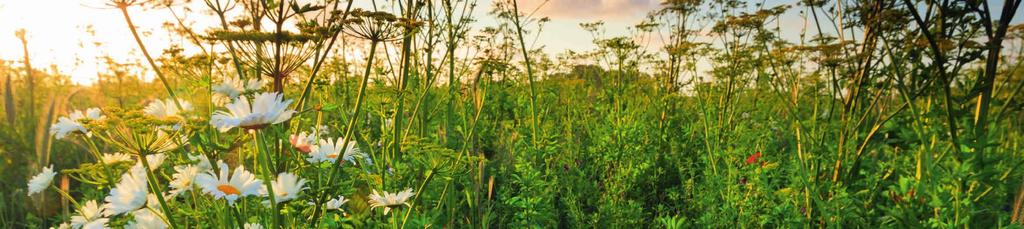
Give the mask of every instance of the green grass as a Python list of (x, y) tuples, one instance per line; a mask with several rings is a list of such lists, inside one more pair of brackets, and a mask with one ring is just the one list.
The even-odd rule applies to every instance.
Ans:
[[(318, 6), (248, 5), (265, 11), (243, 13), (286, 18), (272, 24), (304, 22), (311, 27), (300, 41), (274, 39), (282, 30), (258, 30), (226, 24), (221, 27), (259, 35), (259, 40), (224, 37), (208, 40), (224, 47), (217, 52), (185, 56), (171, 49), (144, 68), (161, 72), (161, 81), (142, 82), (115, 66), (93, 86), (71, 85), (65, 76), (53, 75), (16, 64), (0, 65), (0, 73), (16, 76), (5, 83), (5, 116), (13, 119), (0, 126), (0, 228), (43, 228), (67, 222), (77, 210), (54, 189), (67, 191), (76, 202), (103, 201), (134, 162), (103, 164), (98, 155), (123, 152), (135, 159), (158, 152), (135, 140), (164, 131), (176, 147), (163, 153), (168, 158), (146, 173), (150, 192), (167, 191), (178, 166), (196, 164), (193, 155), (224, 161), (233, 169), (241, 166), (266, 183), (286, 171), (308, 181), (296, 199), (268, 205), (269, 196), (244, 196), (233, 206), (199, 188), (151, 202), (149, 209), (174, 228), (230, 228), (250, 223), (291, 228), (814, 228), (870, 227), (919, 228), (1020, 228), (1024, 151), (1022, 75), (1018, 68), (1023, 27), (996, 22), (992, 34), (982, 34), (984, 21), (972, 19), (990, 12), (959, 5), (932, 5), (957, 15), (911, 10), (907, 5), (926, 6), (929, 2), (827, 2), (793, 5), (814, 24), (803, 33), (814, 40), (785, 41), (774, 22), (787, 8), (751, 10), (731, 2), (670, 2), (627, 37), (603, 37), (599, 23), (581, 25), (594, 34), (595, 50), (558, 55), (556, 59), (527, 45), (547, 21), (520, 14), (527, 10), (505, 1), (495, 5), (494, 15), (468, 15), (469, 2), (446, 1), (401, 8), (381, 7), (381, 12), (426, 23), (397, 20), (332, 1)], [(226, 109), (210, 88), (236, 76), (265, 79), (269, 83), (244, 95), (280, 91), (297, 112), (288, 121), (243, 130), (218, 131), (209, 123), (215, 111)], [(289, 135), (324, 126), (322, 139), (344, 138), (370, 158), (356, 162), (314, 163), (289, 143)], [(48, 127), (70, 111), (100, 106), (107, 118), (82, 123), (92, 132), (55, 140)], [(196, 107), (176, 118), (158, 118), (140, 112), (149, 101), (172, 97)], [(409, 188), (416, 194), (386, 214), (368, 203), (374, 191), (396, 192)], [(819, 30), (835, 12), (827, 7), (849, 10), (858, 15), (834, 26), (852, 26), (858, 35), (844, 38)], [(51, 163), (61, 173), (43, 194), (27, 196), (27, 180)], [(370, 63), (339, 59), (340, 46), (369, 46)], [(672, 34), (665, 49), (646, 49), (640, 44), (656, 31)], [(467, 18), (493, 17), (503, 24), (480, 32)], [(135, 213), (108, 216), (108, 226), (119, 227), (137, 221)], [(254, 52), (254, 47), (286, 49), (281, 54), (312, 52), (305, 58)], [(324, 202), (340, 195), (350, 200), (340, 210), (325, 209)], [(979, 40), (1003, 40), (1002, 50), (976, 45)], [(319, 12), (316, 24), (290, 12)], [(723, 7), (731, 14), (700, 16)], [(705, 28), (678, 29), (696, 22), (705, 22)], [(939, 27), (913, 15), (949, 24)], [(693, 30), (709, 32), (701, 38)]]

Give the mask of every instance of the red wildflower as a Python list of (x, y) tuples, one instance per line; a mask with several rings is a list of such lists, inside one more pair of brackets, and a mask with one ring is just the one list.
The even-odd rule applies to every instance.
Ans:
[(760, 151), (757, 151), (756, 153), (748, 157), (746, 161), (746, 164), (749, 165), (756, 163), (761, 156), (762, 155)]

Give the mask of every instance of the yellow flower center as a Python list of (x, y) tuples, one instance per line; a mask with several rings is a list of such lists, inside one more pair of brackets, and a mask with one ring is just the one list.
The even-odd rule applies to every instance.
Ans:
[(224, 193), (228, 195), (234, 194), (235, 195), (239, 195), (241, 194), (239, 190), (233, 186), (224, 184), (226, 185), (220, 185), (216, 188), (219, 190)]
[(330, 158), (335, 159), (338, 157), (338, 154), (331, 154), (326, 156), (328, 157), (326, 158)]

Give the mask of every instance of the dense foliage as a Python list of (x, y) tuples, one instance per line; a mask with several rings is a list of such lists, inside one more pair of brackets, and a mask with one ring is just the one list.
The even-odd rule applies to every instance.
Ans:
[[(65, 76), (32, 68), (28, 59), (3, 63), (4, 121), (0, 128), (0, 227), (269, 228), (627, 228), (839, 227), (956, 228), (1021, 227), (1024, 171), (1024, 73), (1019, 68), (1024, 50), (1024, 27), (1009, 24), (1022, 1), (803, 1), (773, 6), (733, 1), (669, 0), (623, 37), (607, 37), (601, 21), (580, 26), (594, 35), (594, 50), (549, 56), (531, 42), (549, 19), (532, 17), (514, 1), (494, 1), (490, 15), (473, 15), (474, 0), (382, 1), (365, 10), (343, 1), (205, 0), (220, 26), (204, 33), (179, 19), (169, 27), (202, 52), (187, 55), (184, 47), (172, 47), (140, 64), (111, 63), (93, 86), (72, 85)], [(126, 9), (182, 10), (176, 3), (111, 0), (105, 5), (124, 14), (128, 27), (135, 28)], [(786, 39), (778, 19), (787, 13), (799, 14), (808, 21), (796, 40)], [(155, 72), (158, 78), (150, 83), (133, 76), (141, 69)], [(492, 17), (499, 22), (492, 27), (476, 28), (477, 17)], [(645, 46), (660, 33), (663, 49)], [(131, 29), (143, 51), (146, 39)]]

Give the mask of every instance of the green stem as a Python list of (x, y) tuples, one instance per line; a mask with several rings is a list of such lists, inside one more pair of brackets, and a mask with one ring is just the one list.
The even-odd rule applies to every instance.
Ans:
[(51, 184), (50, 187), (54, 189), (57, 192), (64, 198), (71, 202), (76, 209), (80, 212), (82, 211), (82, 208), (80, 204), (72, 197), (66, 192), (62, 190), (56, 186)]
[[(368, 81), (372, 68), (378, 41), (371, 41), (370, 49), (364, 74), (361, 82), (352, 116), (349, 121), (343, 134), (344, 138), (344, 143), (340, 149), (347, 150), (355, 124), (358, 119), (365, 97), (366, 89)], [(323, 212), (321, 205), (322, 205), (327, 195), (327, 192), (322, 192), (316, 200), (313, 214), (309, 222), (318, 226), (320, 216)], [(343, 160), (339, 157), (333, 165), (326, 184), (331, 185), (341, 167), (340, 165)]]
[(419, 193), (423, 192), (425, 187), (433, 177), (434, 175), (434, 168), (430, 168), (432, 169), (427, 171), (427, 176), (418, 188), (413, 199), (410, 203), (410, 205), (404, 216), (401, 224), (401, 228), (405, 228), (405, 225), (408, 219), (408, 218), (413, 210), (413, 207), (420, 197)]
[(262, 131), (256, 131), (252, 133), (254, 143), (256, 144), (257, 150), (258, 160), (261, 160), (260, 165), (265, 170), (263, 177), (265, 186), (270, 200), (271, 208), (273, 212), (272, 217), (272, 228), (278, 228), (279, 223), (280, 213), (276, 199), (276, 193), (273, 189), (273, 180), (274, 172), (272, 168), (272, 159), (265, 147)]
[(174, 219), (163, 195), (163, 192), (155, 174), (152, 171), (147, 159), (144, 154), (140, 154), (140, 160), (144, 167), (151, 188), (152, 188), (165, 215), (168, 219), (168, 223), (171, 228), (177, 228), (176, 224)]
[(164, 76), (155, 62), (148, 52), (145, 46), (137, 32), (135, 26), (130, 17), (127, 10), (128, 5), (123, 4), (118, 6), (123, 15), (128, 26), (132, 34), (144, 56), (159, 79), (167, 92), (169, 96), (174, 102), (175, 106), (180, 110), (184, 110), (182, 106), (175, 95), (168, 82), (165, 76)]
[(534, 148), (538, 148), (537, 136), (540, 134), (537, 129), (539, 121), (537, 113), (537, 93), (535, 87), (534, 78), (531, 61), (523, 36), (523, 29), (520, 20), (517, 1), (513, 0), (512, 3), (514, 12), (512, 16), (514, 20), (513, 20), (522, 52), (527, 70), (527, 74), (531, 98), (532, 127), (531, 125), (532, 131), (531, 137)]

